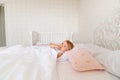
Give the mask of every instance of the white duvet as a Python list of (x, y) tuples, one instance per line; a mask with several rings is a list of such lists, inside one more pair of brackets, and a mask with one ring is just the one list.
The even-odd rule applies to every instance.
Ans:
[[(53, 49), (48, 46), (34, 47), (24, 47), (20, 45), (16, 46), (10, 47), (1, 51), (0, 52), (0, 80), (57, 80), (56, 63), (56, 61), (57, 57), (56, 59), (57, 52)], [(53, 54), (55, 55), (52, 55)]]

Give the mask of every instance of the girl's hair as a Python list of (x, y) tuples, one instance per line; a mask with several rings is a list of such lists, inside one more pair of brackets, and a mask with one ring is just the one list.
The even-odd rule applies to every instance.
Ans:
[(70, 40), (66, 40), (66, 41), (68, 45), (70, 51), (74, 46), (73, 44)]

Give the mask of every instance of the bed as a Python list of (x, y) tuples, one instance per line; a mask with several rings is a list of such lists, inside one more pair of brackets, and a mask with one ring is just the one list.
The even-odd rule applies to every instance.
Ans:
[[(29, 71), (26, 72), (23, 70), (29, 68), (29, 67), (24, 68), (23, 66), (21, 67), (15, 67), (16, 69), (16, 71), (13, 67), (13, 72), (9, 71), (10, 75), (7, 75), (7, 77), (2, 74), (2, 71), (0, 71), (0, 79), (3, 80), (97, 80), (120, 80), (120, 78), (119, 73), (111, 73), (111, 71), (107, 70), (103, 70), (95, 71), (97, 70), (89, 71), (82, 72), (74, 70), (69, 61), (60, 61), (56, 63), (55, 60), (51, 59), (53, 60), (49, 65), (49, 60), (50, 62), (51, 58), (49, 59), (50, 56), (47, 56), (48, 59), (46, 61), (46, 58), (43, 58), (44, 61), (42, 62), (37, 60), (41, 60), (43, 59), (39, 59), (41, 55), (36, 54), (34, 57), (34, 61), (34, 64), (32, 61), (31, 63)], [(102, 58), (99, 58), (99, 54), (102, 53), (102, 54), (109, 53), (114, 50), (119, 50), (120, 48), (120, 27), (100, 27), (102, 28), (97, 28), (95, 32), (94, 41), (95, 41), (94, 44), (75, 44), (75, 47), (80, 48), (85, 48), (92, 52), (92, 53), (96, 53), (94, 54), (96, 55), (92, 54), (97, 60), (98, 57), (98, 61)], [(57, 33), (49, 32), (45, 33), (43, 32), (39, 32), (33, 31), (31, 34), (31, 42), (32, 48), (33, 46), (35, 50), (42, 46), (46, 46), (46, 44), (50, 43), (51, 42), (59, 43), (64, 40), (68, 39), (72, 41), (73, 41), (73, 33), (71, 32)], [(32, 53), (30, 56), (26, 56), (28, 57), (27, 60), (25, 55), (22, 59), (23, 59), (23, 61), (19, 63), (21, 64), (22, 63), (26, 64), (24, 66), (28, 64), (30, 59), (31, 60), (33, 60), (33, 59), (31, 59), (31, 55), (33, 57)], [(16, 49), (11, 48), (6, 52), (13, 50), (14, 52), (19, 50), (16, 50), (18, 49), (21, 50), (21, 45), (17, 45), (17, 48), (14, 46)], [(0, 48), (0, 53), (2, 50), (4, 54), (4, 48)], [(29, 50), (28, 47), (26, 51), (31, 50), (31, 48)], [(51, 68), (45, 67), (46, 65), (45, 64)], [(41, 70), (43, 70), (43, 73), (40, 73)], [(10, 68), (9, 67), (8, 65), (6, 69)], [(41, 63), (42, 65), (44, 67), (41, 67)], [(23, 47), (22, 50), (25, 50)], [(18, 62), (17, 66), (18, 65), (20, 66)], [(0, 69), (2, 68), (0, 65)], [(4, 73), (7, 74), (8, 72)], [(17, 75), (15, 74), (20, 73)], [(40, 64), (37, 63), (41, 62), (40, 63)], [(53, 66), (54, 63), (55, 66)], [(29, 52), (30, 53), (33, 51)], [(0, 55), (1, 57), (1, 52)], [(17, 55), (18, 57), (18, 52)], [(35, 58), (38, 57), (37, 59)], [(40, 67), (41, 69), (38, 68)], [(44, 77), (39, 77), (42, 76)], [(102, 34), (101, 32), (102, 30)], [(44, 48), (46, 47), (42, 47)], [(26, 55), (28, 55), (27, 53)], [(0, 60), (1, 62), (1, 58)], [(12, 69), (11, 67), (10, 69)], [(119, 69), (118, 71), (120, 71)], [(44, 62), (45, 61), (47, 62)], [(36, 66), (33, 66), (34, 65)], [(51, 67), (52, 66), (52, 69)], [(18, 69), (20, 70), (17, 70)], [(13, 74), (15, 75), (12, 75)], [(115, 75), (116, 74), (118, 75)]]

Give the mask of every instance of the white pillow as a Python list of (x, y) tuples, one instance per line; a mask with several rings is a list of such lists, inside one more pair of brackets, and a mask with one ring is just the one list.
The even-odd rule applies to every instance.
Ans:
[(96, 58), (100, 63), (104, 65), (106, 71), (107, 71), (119, 77), (120, 77), (120, 50), (118, 51), (113, 51), (109, 53), (98, 55)]
[(75, 47), (73, 48), (83, 48), (87, 50), (91, 53), (92, 57), (93, 55), (94, 57), (99, 55), (103, 53), (107, 53), (111, 52), (111, 50), (98, 46), (94, 44), (90, 43), (82, 44), (83, 43), (79, 44), (75, 44)]

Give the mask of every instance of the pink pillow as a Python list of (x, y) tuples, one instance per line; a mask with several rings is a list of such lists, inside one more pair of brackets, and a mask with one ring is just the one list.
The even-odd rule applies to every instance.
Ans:
[(78, 71), (84, 71), (97, 70), (103, 70), (104, 69), (102, 65), (97, 62), (96, 60), (87, 50), (83, 49), (76, 49), (66, 52), (68, 53), (68, 57), (71, 64), (74, 69)]

